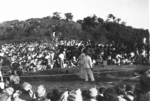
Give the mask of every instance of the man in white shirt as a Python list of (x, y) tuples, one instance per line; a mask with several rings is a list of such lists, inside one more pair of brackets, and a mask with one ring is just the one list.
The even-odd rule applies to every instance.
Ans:
[(80, 70), (79, 77), (82, 79), (84, 79), (83, 66), (83, 59), (85, 55), (83, 52), (82, 52), (78, 58)]
[(92, 80), (90, 81), (95, 81), (93, 73), (91, 69), (93, 68), (92, 65), (92, 60), (88, 53), (88, 52), (83, 51), (85, 52), (85, 55), (83, 59), (83, 70), (85, 81), (88, 81), (88, 74), (90, 78)]
[(64, 61), (65, 57), (63, 53), (61, 53), (60, 55), (59, 53), (60, 63), (61, 68), (64, 68)]

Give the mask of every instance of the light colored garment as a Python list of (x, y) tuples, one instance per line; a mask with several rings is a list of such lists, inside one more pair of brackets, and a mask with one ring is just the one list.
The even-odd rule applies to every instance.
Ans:
[(98, 101), (95, 99), (88, 99), (90, 100), (85, 100), (88, 101)]
[(89, 78), (92, 80), (90, 81), (95, 81), (93, 73), (91, 69), (89, 68), (84, 68), (83, 70), (85, 81), (88, 81), (88, 76), (89, 74)]
[(63, 60), (64, 60), (65, 57), (63, 53), (62, 52), (59, 56), (60, 59)]
[(59, 56), (60, 60), (60, 64), (61, 68), (64, 68), (64, 61), (65, 57), (63, 53), (62, 52)]
[(0, 82), (0, 89), (4, 89), (5, 85), (5, 83), (4, 82)]
[(86, 55), (83, 59), (83, 70), (85, 81), (88, 81), (88, 74), (89, 76), (91, 80), (91, 81), (95, 81), (93, 73), (91, 69), (92, 67), (93, 69), (92, 64), (92, 60), (90, 56)]
[(92, 68), (92, 60), (90, 56), (86, 55), (83, 59), (83, 68)]
[(83, 52), (78, 58), (79, 62), (79, 65), (80, 69), (79, 76), (81, 79), (85, 79), (84, 78), (83, 65), (83, 59), (85, 55)]
[(59, 101), (67, 101), (68, 95), (69, 97), (68, 91), (65, 91), (61, 96), (61, 97)]
[(20, 83), (20, 79), (19, 76), (14, 76), (13, 80), (14, 84), (19, 84)]
[(121, 96), (118, 96), (119, 101), (128, 101)]
[(11, 101), (9, 99), (9, 95), (5, 92), (1, 92), (0, 95), (0, 101)]
[(78, 57), (79, 63), (81, 65), (84, 63), (82, 62), (85, 55), (84, 53), (80, 53), (82, 54)]
[(81, 90), (79, 89), (75, 91), (71, 91), (68, 96), (67, 101), (82, 101), (82, 99)]

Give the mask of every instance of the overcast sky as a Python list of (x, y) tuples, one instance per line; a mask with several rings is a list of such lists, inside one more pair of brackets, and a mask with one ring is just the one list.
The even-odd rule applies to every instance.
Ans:
[(73, 20), (75, 21), (78, 19), (82, 19), (85, 17), (95, 14), (99, 17), (103, 18), (105, 21), (108, 15), (108, 14), (112, 14), (118, 18), (121, 18), (121, 20), (126, 22), (126, 24), (131, 26), (135, 28), (141, 28), (148, 29), (149, 27), (149, 3), (150, 5), (149, 0), (0, 0), (0, 22), (8, 21), (13, 20), (17, 20), (15, 19), (21, 20), (25, 20), (31, 18), (40, 18), (48, 16), (53, 16), (51, 15), (55, 12), (61, 12), (62, 17), (64, 17), (64, 13), (66, 13), (70, 12), (74, 15)]

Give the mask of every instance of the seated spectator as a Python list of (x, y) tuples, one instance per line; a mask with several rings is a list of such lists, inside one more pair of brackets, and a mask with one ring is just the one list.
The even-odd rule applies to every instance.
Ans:
[(140, 86), (140, 84), (136, 84), (134, 90), (135, 98), (134, 96), (134, 101), (140, 101), (140, 100), (142, 93)]
[(78, 90), (69, 92), (69, 94), (67, 100), (68, 101), (82, 101), (81, 90), (79, 88)]
[(13, 97), (13, 101), (33, 101), (34, 93), (33, 95), (32, 87), (28, 82), (24, 82), (22, 85), (22, 86), (21, 90), (18, 90), (14, 93)]
[(40, 87), (39, 85), (35, 94), (35, 98), (36, 97), (33, 101), (48, 101), (50, 99), (47, 99), (46, 93), (47, 93), (46, 89), (44, 85), (40, 85)]
[(89, 91), (89, 98), (90, 96), (89, 100), (86, 101), (97, 101), (96, 98), (98, 94), (98, 92), (96, 88), (90, 88)]
[(59, 99), (59, 91), (56, 89), (52, 91), (52, 94), (51, 101), (58, 101)]
[(83, 90), (82, 93), (83, 100), (86, 101), (88, 98), (89, 100), (89, 90)]
[[(4, 101), (11, 101), (13, 93), (14, 93), (14, 89), (11, 87), (9, 87), (5, 89), (4, 92), (5, 92), (9, 95), (8, 96), (7, 100)], [(0, 101), (2, 101), (1, 99)]]
[[(51, 92), (48, 92), (47, 95), (47, 100), (50, 101), (54, 101), (52, 100), (51, 99), (53, 95)], [(59, 100), (59, 95), (58, 98)], [(58, 101), (57, 99), (56, 101)]]
[(9, 87), (5, 89), (5, 85), (4, 82), (1, 81), (0, 84), (0, 101), (11, 101), (11, 97), (14, 91), (15, 90), (11, 87)]
[(10, 83), (10, 78), (8, 77), (6, 77), (5, 82), (5, 88), (7, 88), (11, 86)]
[(125, 96), (127, 98), (132, 101), (133, 101), (135, 95), (134, 94), (132, 90), (133, 90), (132, 86), (130, 85), (126, 85), (125, 92), (126, 93)]
[(117, 91), (119, 101), (127, 101), (129, 100), (126, 100), (125, 95), (124, 97), (125, 93), (125, 88), (123, 84), (119, 84), (115, 87), (116, 89), (116, 93)]
[(100, 86), (99, 91), (97, 98), (97, 101), (104, 101), (103, 94), (106, 88), (105, 87), (101, 87)]
[(59, 100), (62, 101), (69, 101), (67, 99), (69, 95), (69, 93), (70, 92), (67, 91), (63, 92), (60, 96)]
[(4, 91), (4, 84), (5, 86), (4, 82), (1, 81), (0, 84), (0, 101), (7, 101), (7, 98), (10, 96), (5, 92)]
[(115, 88), (111, 87), (107, 88), (104, 92), (104, 101), (119, 101), (119, 99), (116, 91)]
[(5, 83), (2, 81), (0, 81), (0, 91), (2, 91), (5, 87)]

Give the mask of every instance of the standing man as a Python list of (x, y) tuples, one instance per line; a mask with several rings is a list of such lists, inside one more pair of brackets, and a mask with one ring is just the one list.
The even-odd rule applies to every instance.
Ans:
[(78, 58), (80, 71), (79, 76), (81, 79), (84, 79), (83, 66), (83, 59), (85, 55), (85, 53), (83, 53), (83, 48), (82, 51), (80, 52), (82, 52)]
[(84, 51), (85, 55), (83, 59), (83, 70), (85, 81), (88, 81), (88, 74), (92, 82), (95, 81), (94, 76), (92, 70), (93, 66), (92, 68), (92, 60), (90, 56), (88, 55), (90, 54), (89, 51), (85, 50)]
[(63, 52), (59, 54), (60, 61), (60, 65), (63, 70), (64, 67), (64, 62), (65, 56)]

